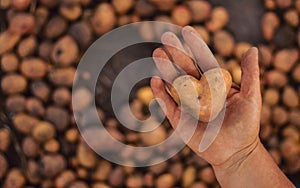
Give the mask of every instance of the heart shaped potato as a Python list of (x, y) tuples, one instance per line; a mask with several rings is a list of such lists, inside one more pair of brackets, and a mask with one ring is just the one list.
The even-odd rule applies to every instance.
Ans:
[(204, 73), (200, 80), (197, 79), (192, 76), (188, 75), (180, 76), (174, 80), (170, 89), (169, 88), (169, 92), (172, 97), (176, 102), (178, 104), (182, 105), (189, 113), (203, 122), (207, 122), (215, 119), (222, 109), (223, 109), (226, 98), (229, 91), (232, 83), (232, 79), (230, 74), (227, 70), (219, 68), (211, 69)]

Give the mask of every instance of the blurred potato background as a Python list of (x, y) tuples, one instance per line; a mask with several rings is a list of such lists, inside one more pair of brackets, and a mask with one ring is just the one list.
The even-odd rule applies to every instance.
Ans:
[[(73, 111), (85, 111), (83, 117), (89, 119), (89, 108), (93, 95), (88, 88), (78, 88), (72, 91), (72, 86), (77, 64), (88, 47), (99, 37), (115, 28), (131, 23), (150, 20), (172, 23), (180, 26), (191, 25), (196, 29), (211, 49), (220, 64), (228, 69), (236, 84), (240, 84), (241, 76), (240, 60), (244, 52), (252, 46), (258, 47), (261, 76), (261, 88), (263, 100), (260, 137), (263, 143), (275, 161), (296, 186), (300, 188), (300, 62), (299, 58), (300, 36), (299, 24), (300, 0), (243, 0), (237, 1), (229, 0), (80, 0), (0, 0), (0, 76), (1, 82), (0, 147), (0, 183), (3, 188), (34, 187), (102, 188), (111, 187), (165, 187), (215, 188), (219, 187), (211, 166), (186, 147), (169, 160), (153, 166), (138, 168), (116, 165), (98, 156), (82, 139), (73, 116)], [(124, 128), (114, 116), (110, 102), (110, 92), (113, 81), (124, 67), (135, 60), (146, 57), (151, 57), (152, 52), (159, 44), (139, 44), (127, 48), (112, 57), (99, 76), (96, 92), (96, 99), (98, 115), (111, 135), (120, 141), (135, 146), (150, 146), (164, 141), (172, 132), (169, 122), (165, 120), (157, 129), (148, 133), (140, 133)], [(150, 116), (148, 105), (158, 105), (150, 102), (154, 97), (149, 86), (149, 80), (143, 80), (134, 87), (130, 96), (130, 105), (132, 113), (139, 119), (145, 119)], [(151, 25), (145, 24), (139, 29), (140, 37), (149, 40), (157, 37)], [(145, 160), (156, 157), (146, 153), (144, 156), (136, 156), (137, 160)], [(72, 92), (78, 104), (77, 109), (73, 109), (71, 104)], [(90, 78), (88, 72), (80, 78), (88, 83)], [(121, 105), (120, 109), (126, 117), (128, 110)], [(105, 143), (99, 143), (99, 147), (105, 147)], [(135, 125), (131, 118), (126, 120)], [(96, 136), (92, 131), (89, 136)]]

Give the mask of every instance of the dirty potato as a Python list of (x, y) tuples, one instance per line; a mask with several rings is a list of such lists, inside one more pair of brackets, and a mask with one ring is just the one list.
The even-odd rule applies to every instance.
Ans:
[(189, 75), (180, 76), (174, 80), (173, 84), (168, 90), (173, 99), (192, 115), (202, 121), (207, 122), (215, 119), (222, 109), (223, 109), (225, 100), (231, 86), (232, 80), (229, 72), (223, 69), (216, 68), (208, 71), (204, 73), (200, 80), (197, 79)]

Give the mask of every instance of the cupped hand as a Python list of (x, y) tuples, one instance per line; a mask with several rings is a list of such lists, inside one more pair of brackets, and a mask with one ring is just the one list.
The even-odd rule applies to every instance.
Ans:
[[(259, 73), (258, 58), (258, 50), (255, 48), (250, 48), (244, 55), (241, 62), (242, 74), (241, 85), (240, 87), (233, 85), (230, 90), (225, 103), (225, 114), (224, 118), (219, 116), (209, 124), (199, 121), (195, 131), (192, 137), (187, 144), (194, 152), (214, 166), (229, 166), (239, 161), (253, 151), (260, 141), (258, 135), (261, 110), (261, 99)], [(187, 122), (183, 127), (189, 128), (189, 120), (193, 118), (187, 113), (181, 113), (183, 109), (175, 103), (166, 90), (167, 82), (172, 83), (173, 80), (181, 74), (176, 67), (177, 65), (187, 73), (199, 79), (200, 75), (195, 63), (199, 66), (202, 72), (219, 66), (217, 61), (208, 47), (195, 30), (191, 26), (187, 26), (182, 29), (182, 35), (185, 43), (189, 48), (191, 52), (185, 52), (182, 44), (175, 34), (170, 32), (165, 33), (161, 39), (165, 47), (156, 49), (153, 53), (154, 60), (162, 78), (153, 77), (151, 81), (151, 86), (155, 97), (160, 99), (159, 102), (171, 124), (175, 128), (177, 127), (181, 117)], [(199, 144), (206, 130), (207, 126), (214, 126), (214, 122), (224, 119), (220, 130), (214, 140), (206, 150), (201, 152), (199, 150)], [(192, 59), (187, 53), (192, 53)]]

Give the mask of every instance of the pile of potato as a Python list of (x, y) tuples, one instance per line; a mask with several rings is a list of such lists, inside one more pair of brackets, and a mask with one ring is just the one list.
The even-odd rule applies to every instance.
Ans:
[[(217, 59), (221, 65), (227, 68), (236, 84), (240, 84), (241, 76), (240, 62), (242, 55), (252, 44), (235, 41), (235, 37), (227, 30), (226, 25), (230, 20), (228, 12), (224, 7), (213, 7), (208, 0), (116, 0), (102, 1), (80, 0), (0, 0), (1, 18), (0, 38), (1, 92), (6, 98), (1, 100), (11, 121), (10, 128), (0, 127), (0, 183), (5, 188), (15, 188), (27, 186), (40, 187), (98, 188), (115, 187), (187, 187), (198, 188), (219, 187), (211, 166), (186, 147), (169, 160), (153, 166), (140, 168), (121, 166), (106, 161), (91, 150), (81, 137), (72, 114), (75, 111), (88, 111), (92, 96), (91, 92), (86, 88), (71, 89), (77, 64), (89, 45), (100, 36), (119, 26), (143, 20), (157, 20), (176, 24), (180, 26), (191, 25), (198, 31), (205, 41), (214, 51)], [(264, 0), (265, 12), (260, 22), (265, 42), (258, 46), (260, 54), (261, 82), (263, 101), (260, 138), (276, 162), (286, 174), (292, 175), (300, 171), (300, 67), (299, 60), (300, 32), (299, 28), (300, 0)], [(120, 128), (122, 125), (99, 105), (98, 114), (111, 134), (120, 141), (133, 145), (146, 146), (154, 145), (163, 141), (173, 132), (167, 120), (154, 131), (147, 133), (139, 133)], [(145, 85), (135, 93), (130, 105), (132, 113), (141, 120), (149, 116), (148, 106), (153, 97), (150, 87)], [(149, 39), (154, 37), (150, 27), (146, 25), (140, 31), (142, 37)], [(73, 109), (71, 103), (71, 92), (79, 103), (78, 109)], [(100, 76), (100, 81), (111, 87), (110, 77)], [(102, 98), (103, 88), (96, 88), (97, 98)], [(16, 149), (19, 156), (12, 156), (11, 148)], [(152, 155), (136, 156), (140, 161)], [(13, 158), (23, 161), (18, 164), (12, 163)], [(89, 74), (81, 76), (88, 82)]]
[[(275, 160), (285, 172), (290, 174), (298, 172), (300, 168), (299, 146), (300, 140), (299, 134), (300, 120), (299, 100), (300, 92), (299, 88), (300, 80), (299, 48), (300, 44), (299, 16), (300, 10), (300, 1), (289, 1), (277, 0), (275, 1), (265, 0), (265, 7), (266, 11), (261, 22), (263, 32), (266, 43), (259, 46), (260, 53), (261, 57), (260, 62), (262, 77), (262, 88), (263, 104), (261, 122), (261, 131), (260, 136)], [(281, 14), (276, 14), (276, 12), (281, 12)]]

